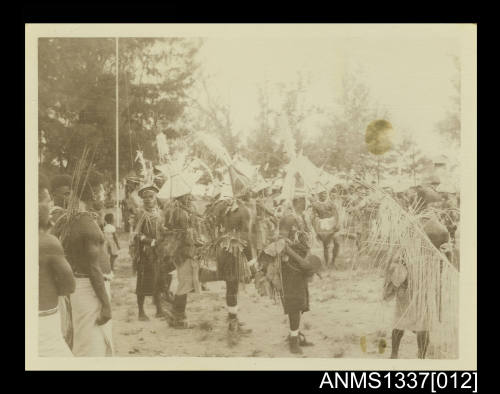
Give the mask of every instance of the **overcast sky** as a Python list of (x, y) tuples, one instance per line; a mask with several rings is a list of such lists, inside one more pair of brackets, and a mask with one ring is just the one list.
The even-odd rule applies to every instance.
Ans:
[[(298, 71), (311, 80), (306, 92), (307, 101), (329, 110), (335, 110), (335, 101), (341, 93), (341, 81), (346, 71), (355, 70), (357, 76), (366, 83), (375, 102), (389, 111), (391, 121), (396, 131), (406, 129), (414, 134), (418, 143), (430, 154), (435, 154), (441, 147), (434, 129), (435, 124), (444, 117), (451, 104), (450, 97), (453, 93), (451, 81), (457, 72), (451, 56), (459, 54), (458, 40), (437, 36), (429, 38), (416, 37), (368, 36), (352, 36), (343, 38), (216, 38), (207, 38), (199, 55), (204, 71), (211, 76), (209, 88), (211, 92), (230, 104), (235, 130), (247, 133), (253, 128), (258, 109), (257, 98), (257, 86), (267, 80), (271, 86), (276, 82), (291, 83), (296, 80)], [(318, 119), (308, 122), (305, 132), (314, 133), (318, 128)]]

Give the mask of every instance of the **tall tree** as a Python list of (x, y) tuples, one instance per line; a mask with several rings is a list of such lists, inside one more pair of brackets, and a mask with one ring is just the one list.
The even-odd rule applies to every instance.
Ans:
[(311, 157), (316, 165), (325, 166), (325, 168), (348, 172), (353, 171), (362, 171), (362, 161), (366, 159), (368, 153), (365, 142), (365, 133), (367, 125), (374, 119), (388, 119), (388, 112), (379, 108), (374, 104), (367, 86), (357, 78), (353, 72), (349, 72), (344, 76), (342, 93), (336, 104), (337, 110), (332, 113), (330, 124), (324, 127), (316, 142), (319, 148), (315, 155)]
[(154, 161), (158, 160), (157, 150), (154, 145), (157, 132), (186, 134), (186, 130), (178, 126), (177, 122), (181, 118), (188, 103), (188, 97), (187, 93), (194, 83), (198, 65), (194, 57), (202, 44), (201, 40), (194, 40), (178, 38), (125, 38), (119, 40), (120, 53), (120, 166), (122, 171), (127, 171), (134, 167), (135, 150), (142, 150), (145, 158)]
[(269, 88), (267, 83), (259, 87), (258, 92), (258, 97), (259, 111), (257, 115), (257, 126), (248, 138), (246, 149), (247, 155), (253, 159), (254, 163), (260, 165), (260, 169), (263, 176), (267, 178), (276, 176), (278, 172), (287, 161), (287, 157), (284, 151), (282, 141), (278, 139), (275, 118), (276, 112), (270, 107)]
[(416, 185), (420, 176), (424, 170), (432, 164), (432, 160), (424, 155), (422, 151), (411, 137), (406, 136), (396, 148), (396, 151), (398, 155), (398, 161), (402, 174), (407, 174), (415, 186)]
[(304, 95), (306, 82), (303, 76), (299, 73), (295, 82), (287, 86), (282, 83), (279, 87), (279, 92), (283, 99), (282, 107), (280, 112), (284, 114), (287, 118), (287, 123), (290, 128), (295, 141), (297, 151), (300, 151), (304, 149), (304, 143), (305, 131), (303, 128), (304, 121), (310, 116), (313, 110), (312, 108), (307, 106), (304, 101)]
[(190, 102), (194, 110), (190, 112), (194, 120), (193, 124), (195, 128), (212, 134), (218, 138), (232, 157), (240, 149), (240, 136), (234, 131), (231, 115), (230, 103), (224, 102), (220, 97), (216, 97), (210, 90), (208, 83), (209, 77), (205, 75), (199, 75), (199, 80), (198, 87), (201, 94), (198, 98), (191, 97)]
[[(55, 163), (63, 171), (71, 171), (80, 155), (81, 147), (87, 142), (93, 143), (105, 149), (111, 144), (99, 144), (108, 133), (110, 108), (113, 115), (114, 97), (113, 85), (114, 39), (74, 38), (40, 38), (38, 51), (39, 57), (39, 108), (38, 112), (39, 122), (39, 142), (45, 166)], [(107, 155), (96, 155), (97, 160), (104, 159)], [(100, 167), (106, 166), (101, 162)]]
[(445, 137), (447, 141), (456, 147), (460, 146), (461, 120), (461, 68), (459, 56), (453, 56), (452, 60), (455, 67), (455, 73), (451, 80), (453, 91), (450, 102), (450, 107), (447, 111), (446, 115), (436, 126), (438, 132)]
[[(70, 172), (80, 155), (82, 147), (87, 143), (96, 145), (95, 165), (97, 170), (113, 178), (115, 170), (115, 108), (116, 54), (115, 39), (99, 38), (50, 38), (39, 40), (39, 130), (40, 156), (43, 160), (42, 166), (50, 166), (55, 162), (64, 172)], [(197, 67), (195, 55), (201, 45), (200, 41), (177, 38), (160, 39), (138, 38), (121, 38), (119, 42), (120, 63), (119, 78), (119, 90), (120, 170), (122, 174), (134, 167), (135, 150), (142, 150), (148, 159), (154, 160), (156, 152), (152, 145), (156, 134), (155, 124), (158, 118), (165, 120), (166, 124), (174, 124), (182, 114), (186, 104), (186, 92), (194, 81), (193, 76)]]

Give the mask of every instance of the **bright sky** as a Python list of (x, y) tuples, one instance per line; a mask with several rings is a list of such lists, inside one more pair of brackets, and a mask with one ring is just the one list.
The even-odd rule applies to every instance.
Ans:
[[(299, 72), (311, 80), (306, 92), (307, 101), (331, 111), (335, 109), (335, 100), (340, 95), (342, 79), (346, 70), (363, 70), (358, 75), (369, 88), (373, 99), (390, 112), (390, 119), (396, 131), (405, 129), (415, 134), (417, 141), (428, 154), (436, 154), (439, 150), (438, 138), (434, 132), (434, 124), (445, 116), (446, 110), (451, 104), (450, 97), (453, 93), (451, 79), (457, 74), (451, 55), (459, 55), (459, 40), (444, 37), (420, 38), (415, 36), (406, 38), (390, 36), (378, 37), (356, 37), (352, 35), (344, 38), (219, 38), (207, 38), (200, 52), (200, 58), (205, 72), (211, 76), (209, 90), (230, 105), (235, 131), (250, 132), (258, 112), (257, 95), (257, 86), (268, 80), (270, 86), (278, 82), (294, 83)], [(318, 120), (312, 120), (305, 131), (312, 133), (318, 131)]]

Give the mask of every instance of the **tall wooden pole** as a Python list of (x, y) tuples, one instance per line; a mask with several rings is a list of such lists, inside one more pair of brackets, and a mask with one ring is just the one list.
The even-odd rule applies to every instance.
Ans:
[(118, 85), (119, 77), (119, 63), (118, 36), (116, 39), (116, 91), (115, 95), (116, 99), (116, 136), (115, 141), (116, 157), (115, 161), (116, 169), (116, 222), (118, 226), (121, 226), (120, 203), (119, 173), (119, 83)]

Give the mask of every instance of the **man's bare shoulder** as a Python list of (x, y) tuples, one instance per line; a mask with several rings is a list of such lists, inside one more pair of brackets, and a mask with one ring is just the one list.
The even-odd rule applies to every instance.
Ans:
[(93, 239), (101, 241), (104, 237), (101, 230), (98, 225), (94, 214), (89, 212), (79, 212), (71, 221), (71, 234), (75, 237), (83, 237), (89, 239)]
[(58, 238), (51, 234), (47, 233), (39, 233), (39, 253), (42, 255), (64, 255), (64, 251), (62, 246)]

